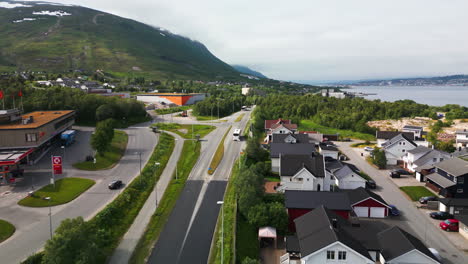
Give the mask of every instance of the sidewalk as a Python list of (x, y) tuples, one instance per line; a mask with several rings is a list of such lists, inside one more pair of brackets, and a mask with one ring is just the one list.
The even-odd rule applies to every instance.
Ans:
[[(131, 226), (120, 242), (119, 246), (114, 251), (109, 263), (114, 264), (127, 264), (139, 240), (143, 235), (146, 228), (152, 216), (156, 210), (156, 192), (153, 190)], [(157, 195), (157, 201), (160, 201), (170, 181), (182, 151), (184, 139), (175, 133), (165, 131), (169, 134), (173, 136), (177, 139), (175, 142), (175, 146), (170, 158), (161, 176), (156, 185)]]

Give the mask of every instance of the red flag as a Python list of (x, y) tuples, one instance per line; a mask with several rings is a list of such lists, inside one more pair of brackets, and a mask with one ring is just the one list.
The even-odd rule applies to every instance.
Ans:
[(19, 97), (22, 97), (23, 95), (22, 91), (20, 90), (18, 94)]
[(0, 99), (3, 99), (4, 95), (3, 96), (3, 92), (4, 91), (0, 90)]

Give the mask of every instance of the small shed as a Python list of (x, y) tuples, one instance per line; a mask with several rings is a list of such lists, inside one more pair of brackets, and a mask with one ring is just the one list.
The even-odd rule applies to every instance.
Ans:
[(260, 227), (258, 233), (258, 237), (259, 241), (263, 239), (263, 238), (272, 239), (274, 240), (275, 249), (277, 246), (277, 235), (276, 228), (272, 227)]

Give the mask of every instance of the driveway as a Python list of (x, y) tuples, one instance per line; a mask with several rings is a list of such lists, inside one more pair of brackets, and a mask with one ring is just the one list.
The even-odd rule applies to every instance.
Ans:
[[(65, 176), (90, 178), (96, 181), (95, 185), (72, 202), (52, 208), (52, 221), (53, 229), (57, 228), (63, 219), (81, 216), (86, 219), (91, 218), (108, 204), (122, 191), (112, 191), (107, 188), (107, 183), (113, 179), (122, 179), (126, 184), (139, 174), (139, 156), (134, 153), (142, 151), (142, 163), (146, 164), (157, 142), (157, 136), (147, 128), (149, 122), (124, 129), (129, 137), (126, 151), (120, 162), (113, 168), (109, 170), (94, 172), (81, 171), (70, 168), (70, 163), (66, 160), (81, 159), (83, 152), (74, 157), (75, 152), (66, 150), (65, 167), (66, 172)], [(12, 237), (0, 244), (1, 263), (18, 263), (41, 249), (49, 238), (49, 225), (48, 208), (33, 208), (18, 206), (17, 202), (24, 196), (30, 186), (27, 179), (24, 186), (17, 190), (13, 189), (11, 193), (0, 197), (0, 214), (3, 219), (15, 224), (16, 232)], [(50, 176), (49, 153), (34, 168), (38, 181), (34, 181), (35, 189), (47, 183)], [(79, 141), (76, 147), (86, 150), (87, 146), (80, 146), (88, 143)], [(54, 149), (55, 152), (61, 152), (61, 149)]]
[(401, 222), (396, 225), (405, 225), (412, 229), (407, 231), (418, 237), (429, 247), (437, 249), (444, 259), (444, 263), (453, 263), (451, 264), (467, 263), (468, 255), (454, 246), (441, 230), (435, 227), (423, 213), (415, 207), (414, 203), (403, 194), (398, 187), (389, 177), (386, 170), (381, 171), (370, 165), (357, 151), (349, 146), (353, 143), (347, 142), (337, 142), (337, 145), (342, 152), (350, 158), (349, 163), (353, 164), (373, 178), (376, 181), (378, 189), (374, 191), (382, 196), (389, 204), (396, 205), (402, 214), (400, 218)]

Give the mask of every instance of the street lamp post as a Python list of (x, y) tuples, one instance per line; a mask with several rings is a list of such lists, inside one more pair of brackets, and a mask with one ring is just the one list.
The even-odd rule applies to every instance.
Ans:
[(218, 99), (217, 103), (218, 117), (218, 121), (220, 117), (219, 116), (219, 101)]
[(48, 201), (49, 211), (49, 220), (50, 234), (50, 238), (51, 240), (53, 235), (52, 228), (52, 224), (51, 209), (51, 197), (45, 197), (44, 199)]
[[(178, 161), (176, 161), (176, 167), (175, 165), (176, 175), (176, 180), (178, 180)], [(175, 141), (178, 141), (177, 137), (176, 139), (175, 137)]]
[[(159, 182), (156, 182), (155, 187), (155, 199), (156, 209), (158, 205), (157, 187), (157, 183)], [(161, 163), (157, 162), (156, 161), (155, 166), (159, 166), (160, 164)]]
[(135, 152), (136, 155), (139, 155), (139, 171), (140, 175), (139, 176), (140, 180), (139, 180), (141, 184), (142, 179), (141, 175), (142, 171), (141, 156), (142, 152), (140, 150), (139, 152)]
[(224, 206), (223, 208), (224, 201), (217, 201), (217, 204), (220, 205), (221, 205), (222, 215), (222, 232), (221, 249), (221, 264), (223, 264), (224, 258), (224, 226)]

